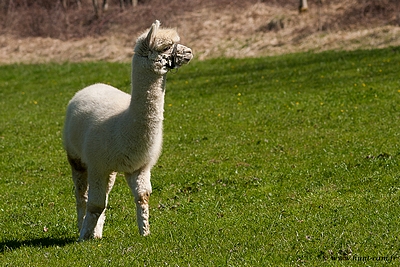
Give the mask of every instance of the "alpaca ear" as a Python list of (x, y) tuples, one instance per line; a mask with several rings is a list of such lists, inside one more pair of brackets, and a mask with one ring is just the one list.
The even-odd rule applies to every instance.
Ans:
[(152, 25), (147, 35), (146, 40), (146, 44), (147, 44), (149, 48), (153, 48), (155, 43), (155, 37), (158, 30), (160, 26), (160, 23), (157, 19)]

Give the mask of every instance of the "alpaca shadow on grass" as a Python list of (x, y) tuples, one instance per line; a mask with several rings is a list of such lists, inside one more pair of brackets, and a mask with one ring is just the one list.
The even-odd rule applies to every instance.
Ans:
[(18, 249), (22, 247), (48, 247), (57, 246), (61, 247), (69, 244), (77, 242), (77, 238), (56, 238), (46, 237), (44, 238), (40, 238), (29, 240), (8, 240), (1, 242), (0, 243), (0, 253), (5, 253), (5, 252), (14, 250)]

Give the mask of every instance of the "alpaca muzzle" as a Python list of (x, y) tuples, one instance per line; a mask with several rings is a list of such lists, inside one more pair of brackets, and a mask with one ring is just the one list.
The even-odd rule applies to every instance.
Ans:
[(167, 61), (167, 66), (169, 69), (173, 69), (178, 68), (185, 64), (188, 64), (191, 59), (193, 58), (193, 54), (191, 49), (183, 45), (178, 44), (174, 44), (169, 58)]

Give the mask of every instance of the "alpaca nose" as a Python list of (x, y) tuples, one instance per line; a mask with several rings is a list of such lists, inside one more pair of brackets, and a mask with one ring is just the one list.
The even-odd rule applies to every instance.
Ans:
[(193, 54), (192, 50), (189, 48), (188, 47), (185, 51), (185, 56), (191, 59), (192, 59), (194, 55)]
[(179, 44), (178, 43), (177, 49), (180, 54), (185, 56), (185, 57), (189, 56), (187, 57), (193, 57), (193, 54), (192, 49), (189, 48), (189, 47)]
[(179, 67), (183, 65), (183, 64), (187, 64), (191, 61), (193, 57), (193, 53), (191, 49), (183, 45), (178, 44), (177, 47), (177, 53), (173, 56), (174, 58), (174, 64), (173, 68)]

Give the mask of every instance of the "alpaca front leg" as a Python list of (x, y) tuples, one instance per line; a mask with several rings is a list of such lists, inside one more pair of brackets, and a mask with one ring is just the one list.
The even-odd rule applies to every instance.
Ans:
[(105, 217), (106, 209), (104, 209), (102, 213), (100, 215), (98, 219), (95, 227), (93, 231), (93, 237), (96, 238), (101, 239), (106, 216)]
[[(102, 237), (103, 227), (105, 222), (106, 216), (105, 217), (106, 209), (105, 207), (98, 220), (96, 226), (94, 230), (94, 237), (100, 238)], [(105, 206), (106, 208), (107, 207), (108, 199), (109, 194), (114, 184), (116, 177), (117, 172), (110, 173), (108, 185), (106, 193), (106, 201)]]
[(80, 240), (86, 240), (92, 238), (102, 238), (102, 232), (104, 223), (105, 215), (105, 211), (107, 203), (107, 193), (111, 190), (110, 185), (109, 176), (99, 175), (93, 174), (94, 172), (89, 171), (88, 182), (89, 183), (88, 198), (86, 210), (86, 214), (80, 234)]
[(132, 174), (126, 174), (126, 178), (129, 185), (134, 196), (136, 205), (136, 210), (137, 220), (139, 232), (142, 236), (146, 236), (150, 234), (149, 213), (149, 200), (151, 192), (152, 192), (150, 180), (150, 170), (141, 170)]
[(88, 201), (86, 214), (80, 234), (79, 240), (81, 241), (86, 240), (93, 238), (100, 238), (103, 236), (100, 234), (98, 233), (97, 232), (95, 236), (94, 230), (98, 222), (99, 218), (104, 211), (103, 207), (94, 205)]
[(145, 193), (137, 196), (137, 198), (135, 195), (136, 209), (138, 226), (140, 235), (145, 236), (149, 235), (150, 234), (149, 213), (149, 201), (150, 193)]

